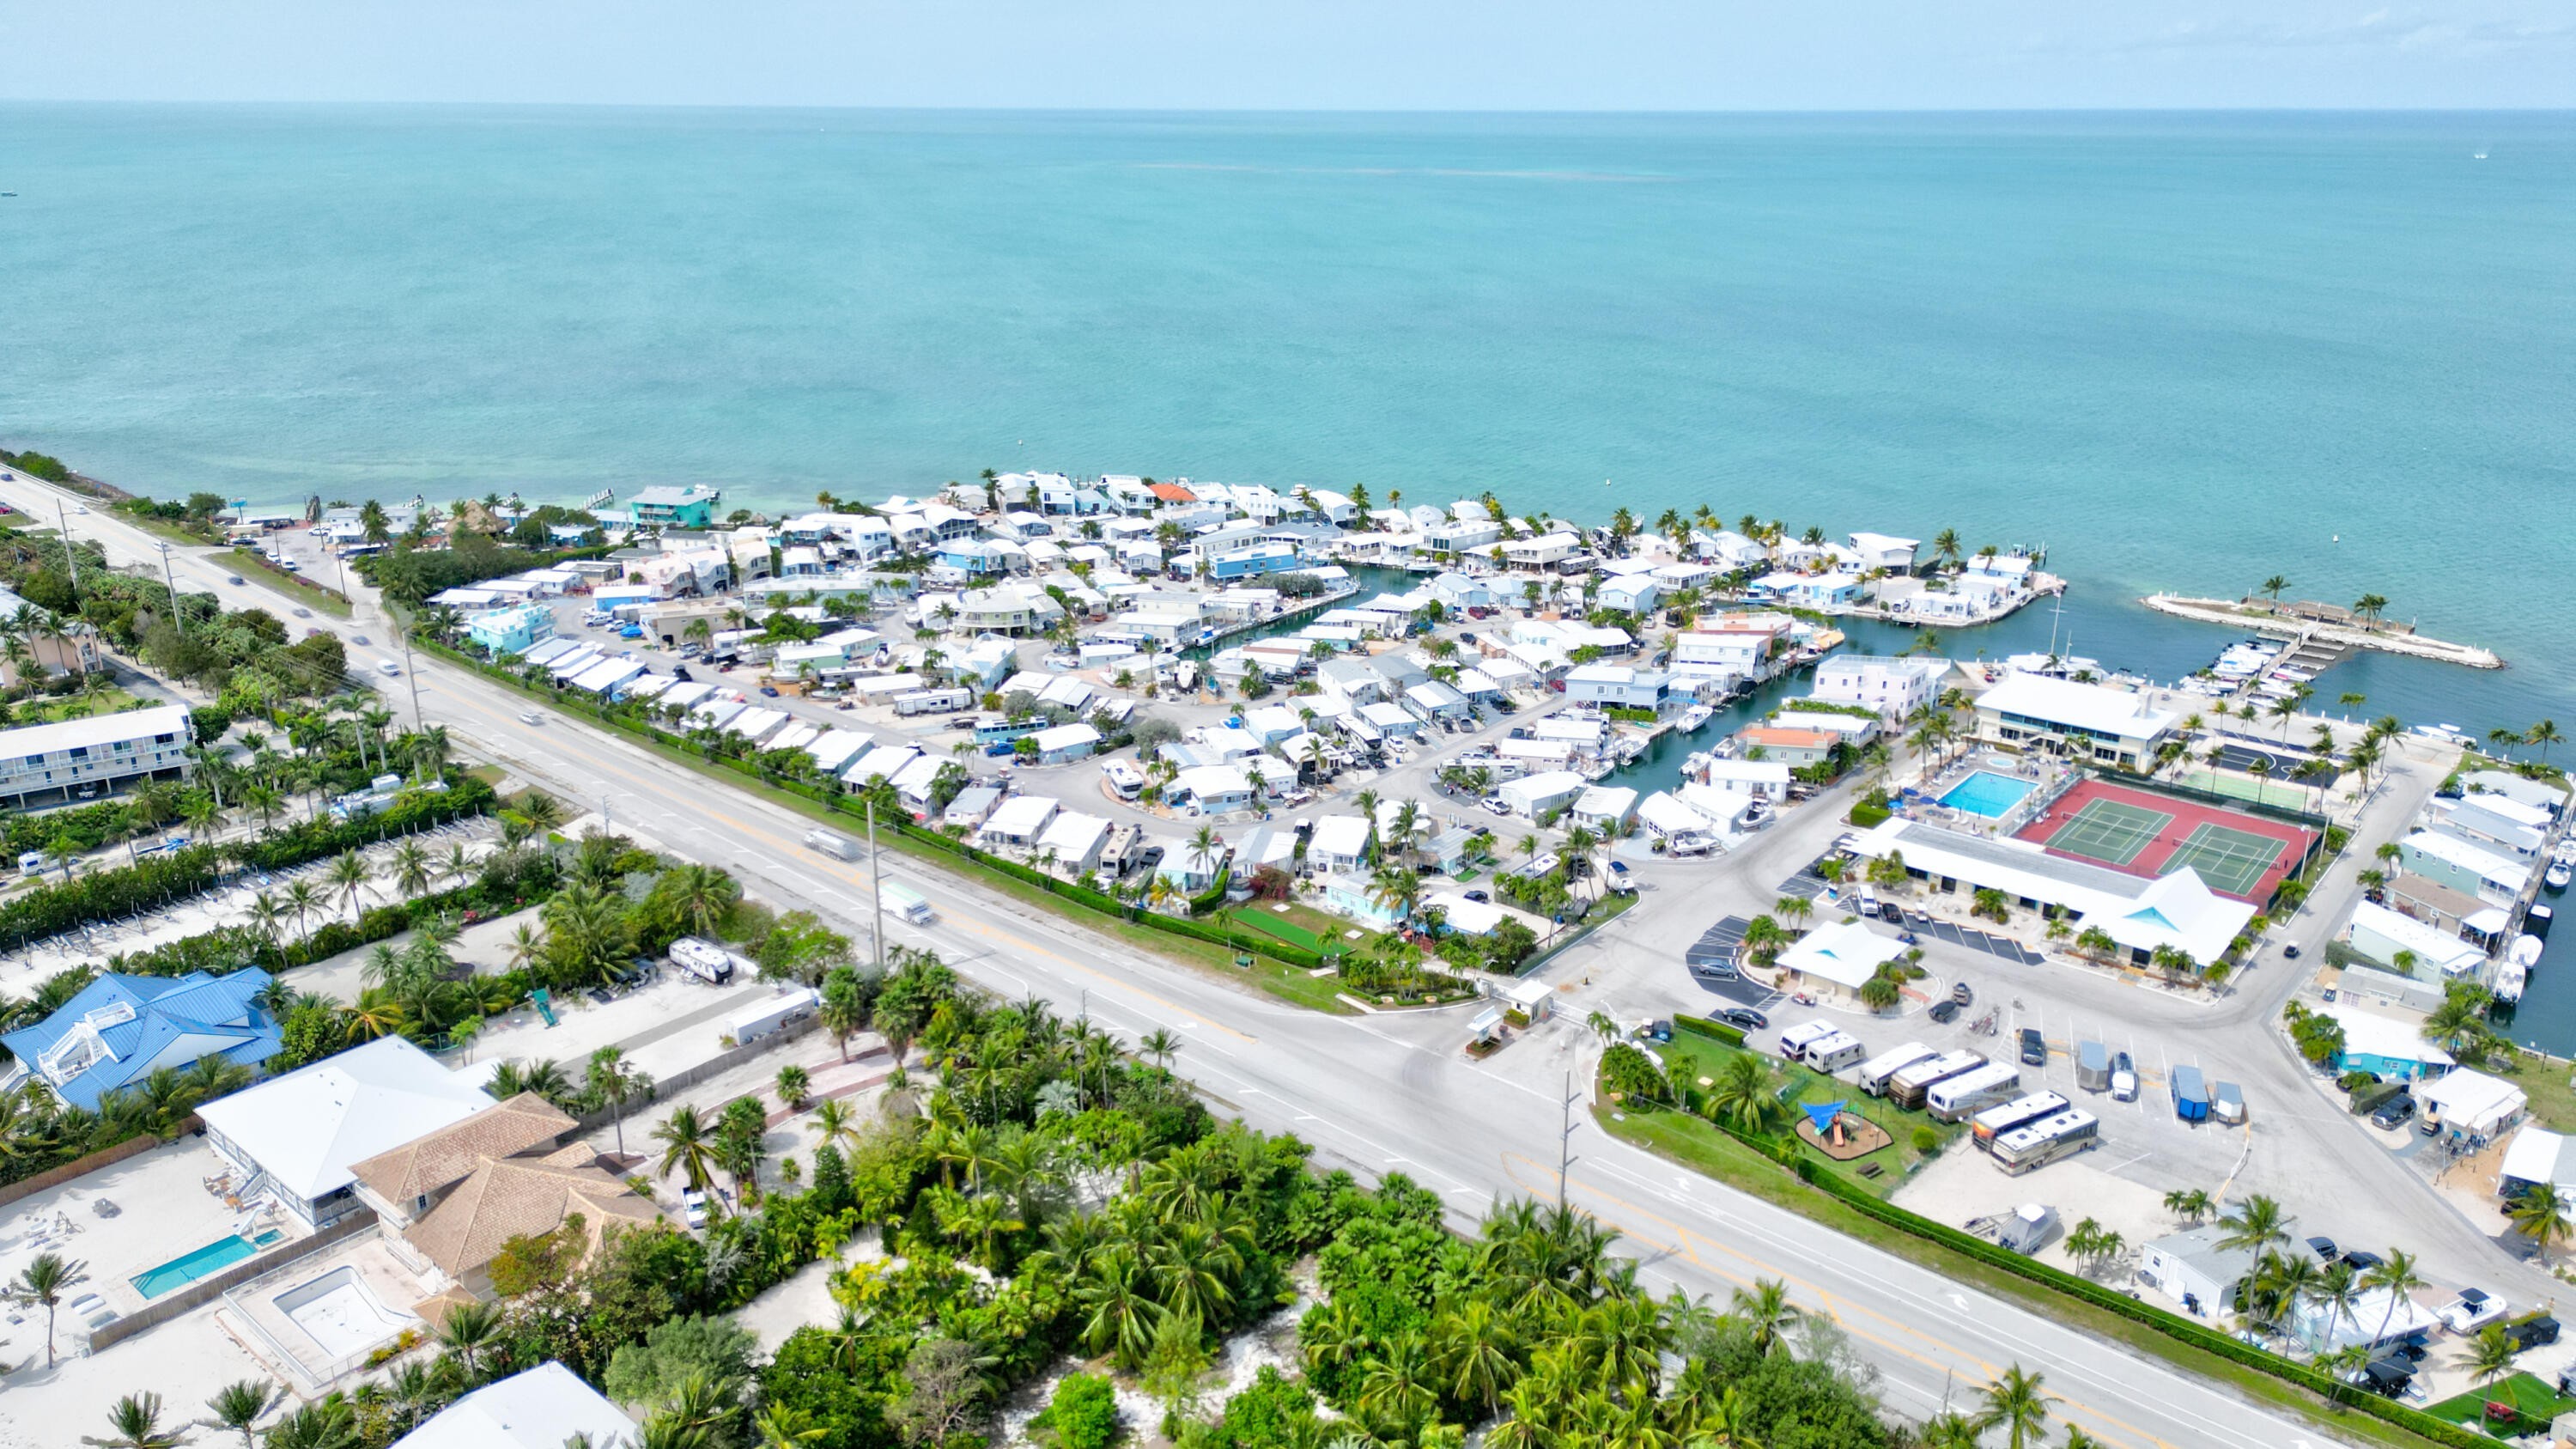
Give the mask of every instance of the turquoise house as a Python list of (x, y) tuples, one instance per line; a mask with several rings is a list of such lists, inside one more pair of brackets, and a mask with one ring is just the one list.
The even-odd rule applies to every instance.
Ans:
[(722, 500), (721, 490), (698, 485), (685, 486), (658, 486), (642, 489), (629, 500), (629, 518), (635, 526), (674, 529), (706, 529), (712, 524), (716, 507)]
[(532, 604), (482, 613), (468, 622), (466, 629), (468, 637), (486, 647), (493, 655), (526, 653), (536, 645), (554, 637), (554, 623), (551, 611), (543, 605)]

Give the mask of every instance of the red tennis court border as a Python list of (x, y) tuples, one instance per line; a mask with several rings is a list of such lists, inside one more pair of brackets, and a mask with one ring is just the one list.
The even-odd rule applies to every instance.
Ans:
[(2254, 894), (2233, 896), (2260, 906), (2268, 902), (2282, 880), (2295, 871), (2320, 841), (2319, 833), (2288, 823), (2133, 786), (2089, 778), (2074, 787), (2015, 835), (2017, 839), (2045, 846), (2046, 841), (2093, 800), (2106, 800), (2172, 816), (2172, 821), (2124, 867), (2068, 852), (2048, 851), (2053, 855), (2149, 879), (2159, 878), (2166, 863), (2200, 825), (2211, 824), (2280, 841), (2286, 847), (2275, 864), (2260, 877)]

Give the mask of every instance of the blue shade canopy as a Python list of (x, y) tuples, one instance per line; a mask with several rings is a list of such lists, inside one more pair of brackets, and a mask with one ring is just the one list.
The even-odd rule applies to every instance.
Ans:
[(1845, 1102), (1839, 1100), (1822, 1104), (1801, 1104), (1803, 1110), (1808, 1116), (1815, 1131), (1821, 1134), (1828, 1132), (1844, 1109)]

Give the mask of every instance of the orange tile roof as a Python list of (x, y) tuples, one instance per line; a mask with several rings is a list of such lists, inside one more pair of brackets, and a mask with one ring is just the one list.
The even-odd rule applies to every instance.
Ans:
[(1151, 486), (1149, 491), (1156, 497), (1164, 502), (1183, 503), (1197, 501), (1196, 496), (1190, 489), (1174, 484), (1158, 483)]

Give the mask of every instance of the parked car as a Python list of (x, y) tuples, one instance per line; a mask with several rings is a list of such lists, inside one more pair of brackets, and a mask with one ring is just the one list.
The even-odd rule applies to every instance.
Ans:
[(1751, 1008), (1738, 1006), (1724, 1009), (1716, 1013), (1716, 1020), (1748, 1031), (1765, 1029), (1768, 1025), (1767, 1017), (1762, 1013)]
[(708, 1222), (707, 1200), (705, 1193), (689, 1189), (682, 1194), (687, 1225), (693, 1230), (703, 1230)]
[(1609, 862), (1606, 868), (1606, 883), (1613, 892), (1622, 894), (1633, 893), (1637, 888), (1627, 867), (1621, 862), (1614, 860)]
[(2358, 1274), (2379, 1266), (2385, 1261), (2380, 1255), (2364, 1250), (2351, 1250), (2342, 1255), (2341, 1262), (2350, 1267)]
[(1945, 1000), (1935, 1004), (1929, 1011), (1929, 1016), (1932, 1021), (1939, 1024), (1946, 1024), (1954, 1020), (1959, 1015), (1961, 1008), (1958, 1002)]
[(2517, 1352), (2536, 1346), (2555, 1343), (2560, 1338), (2560, 1324), (2554, 1317), (2544, 1313), (2506, 1326), (2506, 1336)]
[(2384, 1130), (2394, 1130), (2411, 1121), (2417, 1110), (2417, 1101), (2409, 1094), (2401, 1093), (2392, 1097), (2375, 1111), (2370, 1119), (2374, 1125)]
[(1902, 925), (1904, 921), (1904, 913), (1898, 905), (1892, 902), (1881, 902), (1878, 908), (1878, 915), (1883, 922), (1893, 925)]
[(2339, 1259), (2338, 1247), (2332, 1238), (2321, 1236), (2313, 1236), (2305, 1239), (2305, 1244), (2322, 1264), (2331, 1264)]
[(2111, 1077), (2111, 1095), (2116, 1102), (2133, 1102), (2138, 1098), (2139, 1084), (2133, 1059), (2128, 1052), (2122, 1051), (2114, 1054)]
[(2048, 1048), (2042, 1033), (2036, 1028), (2020, 1028), (2019, 1037), (2020, 1059), (2024, 1064), (2045, 1067), (2048, 1060)]
[(1496, 816), (1506, 816), (1510, 813), (1508, 805), (1499, 797), (1487, 797), (1479, 802), (1481, 808)]
[(1490, 903), (1489, 893), (1481, 889), (1473, 889), (1465, 892), (1464, 897), (1468, 901), (1480, 903)]

